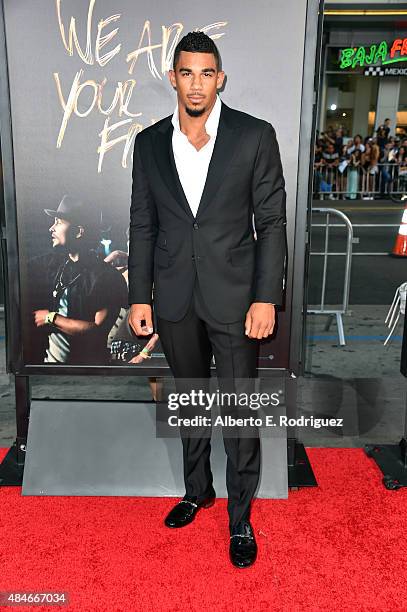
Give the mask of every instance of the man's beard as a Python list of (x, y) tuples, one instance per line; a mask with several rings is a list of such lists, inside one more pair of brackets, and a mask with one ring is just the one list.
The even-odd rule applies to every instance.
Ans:
[(206, 110), (206, 109), (205, 105), (203, 108), (199, 109), (192, 109), (185, 105), (185, 109), (187, 114), (192, 117), (198, 117), (202, 115)]

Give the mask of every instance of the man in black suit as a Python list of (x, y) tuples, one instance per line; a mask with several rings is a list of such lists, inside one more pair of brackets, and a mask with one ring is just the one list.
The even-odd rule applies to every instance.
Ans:
[[(224, 80), (219, 53), (212, 39), (200, 31), (185, 35), (175, 48), (173, 68), (169, 73), (171, 83), (177, 92), (176, 112), (137, 134), (133, 157), (133, 181), (130, 214), (129, 283), (130, 324), (137, 335), (150, 334), (153, 330), (153, 303), (157, 329), (168, 363), (180, 390), (189, 382), (209, 380), (211, 358), (215, 357), (217, 377), (223, 381), (251, 381), (256, 375), (258, 339), (266, 338), (274, 331), (275, 305), (282, 305), (286, 247), (285, 186), (275, 130), (269, 123), (228, 107), (217, 94)], [(260, 446), (258, 433), (236, 432), (223, 436), (227, 457), (227, 482), (231, 562), (238, 567), (248, 567), (256, 560), (257, 545), (249, 518), (250, 504), (258, 484), (260, 465)], [(193, 435), (181, 426), (186, 494), (164, 519), (167, 527), (182, 527), (193, 520), (200, 508), (211, 506), (215, 497), (209, 460), (210, 448), (210, 427), (195, 428)], [(179, 414), (190, 414), (187, 406)]]

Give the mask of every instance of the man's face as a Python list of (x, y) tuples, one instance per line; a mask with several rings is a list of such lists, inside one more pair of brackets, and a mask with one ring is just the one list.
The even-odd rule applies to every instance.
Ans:
[(212, 107), (216, 99), (217, 89), (221, 87), (225, 76), (223, 71), (218, 71), (216, 65), (215, 56), (211, 53), (189, 52), (181, 51), (175, 71), (169, 70), (169, 76), (172, 86), (176, 88), (179, 106), (185, 108), (186, 112), (191, 116), (199, 116)]
[(55, 217), (55, 221), (53, 225), (48, 229), (51, 233), (53, 247), (60, 246), (67, 246), (69, 239), (69, 232), (71, 225), (71, 223), (61, 218)]

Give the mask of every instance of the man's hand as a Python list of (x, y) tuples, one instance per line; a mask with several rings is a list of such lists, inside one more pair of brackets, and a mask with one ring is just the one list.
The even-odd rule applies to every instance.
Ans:
[(142, 363), (146, 359), (151, 358), (150, 352), (154, 349), (159, 337), (157, 333), (155, 333), (148, 342), (145, 346), (143, 350), (137, 355), (128, 362), (132, 364), (137, 364)]
[(111, 263), (115, 268), (119, 270), (123, 270), (127, 269), (128, 261), (128, 254), (123, 251), (119, 250), (114, 250), (107, 256), (103, 259), (107, 263)]
[[(152, 309), (151, 305), (147, 304), (132, 304), (130, 308), (129, 323), (132, 329), (136, 335), (142, 336), (149, 335), (153, 332), (152, 313)], [(141, 327), (141, 321), (145, 319), (145, 326)]]
[(255, 339), (260, 339), (268, 337), (273, 332), (275, 321), (275, 308), (273, 304), (271, 304), (260, 302), (253, 302), (246, 315), (245, 326), (245, 332), (248, 337)]
[(45, 325), (45, 319), (46, 315), (51, 311), (45, 309), (42, 309), (34, 311), (35, 325), (38, 327)]

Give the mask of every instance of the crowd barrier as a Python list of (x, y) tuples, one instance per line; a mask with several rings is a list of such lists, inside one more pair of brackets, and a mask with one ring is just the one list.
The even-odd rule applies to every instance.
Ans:
[[(327, 332), (334, 317), (336, 318), (340, 346), (346, 345), (342, 316), (348, 313), (351, 269), (353, 242), (353, 227), (349, 218), (341, 211), (331, 208), (312, 208), (312, 215), (325, 215), (325, 223), (321, 224), (312, 222), (312, 227), (322, 227), (325, 229), (324, 236), (324, 247), (322, 251), (311, 251), (310, 256), (323, 256), (323, 263), (320, 304), (318, 308), (306, 310), (308, 314), (327, 314), (328, 318), (325, 328)], [(344, 280), (341, 294), (338, 298), (337, 303), (341, 303), (339, 307), (335, 308), (327, 308), (326, 301), (326, 296), (328, 264), (328, 256), (344, 256)], [(346, 235), (346, 250), (343, 252), (338, 252), (330, 251), (330, 229), (333, 227), (345, 227)], [(344, 224), (335, 223), (331, 225), (331, 217), (344, 221)]]
[(361, 166), (354, 167), (345, 160), (335, 167), (321, 166), (314, 164), (313, 190), (315, 196), (322, 200), (327, 198), (334, 199), (375, 199), (373, 197), (400, 196), (407, 191), (407, 165), (396, 163), (380, 163), (373, 167), (366, 169)]

